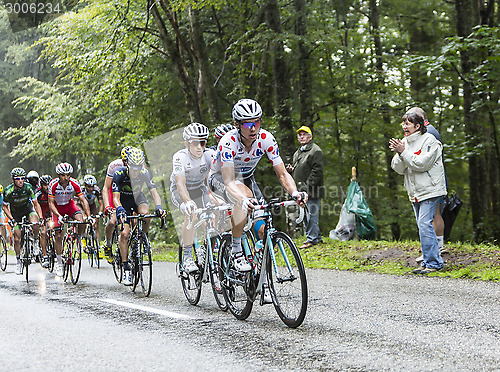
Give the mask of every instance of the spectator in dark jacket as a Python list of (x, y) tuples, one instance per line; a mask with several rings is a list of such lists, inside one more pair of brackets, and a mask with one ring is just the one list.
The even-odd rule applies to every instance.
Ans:
[(301, 146), (294, 154), (292, 164), (289, 168), (289, 171), (293, 172), (293, 177), (297, 185), (298, 190), (307, 192), (309, 196), (307, 204), (310, 213), (310, 217), (306, 223), (306, 242), (299, 248), (307, 248), (323, 242), (322, 241), (319, 225), (320, 200), (324, 193), (323, 179), (324, 161), (323, 153), (320, 147), (312, 141), (312, 132), (310, 128), (306, 126), (302, 126), (297, 130), (298, 140)]

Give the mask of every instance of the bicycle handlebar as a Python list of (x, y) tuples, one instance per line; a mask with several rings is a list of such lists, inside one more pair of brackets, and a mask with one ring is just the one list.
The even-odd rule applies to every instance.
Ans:
[[(191, 215), (190, 214), (190, 219), (188, 224), (186, 228), (191, 229), (195, 213), (196, 214), (201, 216), (204, 214), (206, 214), (202, 217), (200, 217), (200, 220), (204, 220), (204, 219), (208, 218), (209, 213), (206, 212), (210, 212), (221, 211), (231, 210), (232, 206), (229, 204), (222, 204), (224, 205), (217, 206), (209, 205), (208, 207), (195, 209)], [(195, 227), (200, 226), (198, 225), (204, 221), (200, 221), (200, 223), (196, 225), (195, 226)]]
[[(286, 207), (294, 205), (298, 205), (295, 200), (287, 200), (285, 201), (272, 201), (269, 203), (254, 206), (254, 212), (260, 210), (269, 210), (273, 208), (282, 207)], [(306, 204), (303, 206), (299, 206), (299, 215), (295, 222), (297, 224), (301, 224), (304, 219), (305, 215), (305, 211), (307, 208)], [(266, 217), (264, 215), (257, 218), (253, 218), (253, 214), (248, 220), (244, 227), (244, 231), (248, 231), (251, 227), (253, 223)]]

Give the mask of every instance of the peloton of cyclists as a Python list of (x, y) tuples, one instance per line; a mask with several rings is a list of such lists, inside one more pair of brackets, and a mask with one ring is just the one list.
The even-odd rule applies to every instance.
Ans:
[(37, 223), (42, 215), (41, 209), (36, 199), (35, 194), (31, 185), (25, 181), (26, 173), (23, 168), (18, 167), (11, 170), (11, 177), (13, 182), (6, 187), (3, 193), (4, 204), (3, 205), (3, 210), (8, 219), (11, 226), (14, 238), (14, 246), (17, 262), (15, 273), (20, 276), (24, 270), (20, 258), (20, 251), (21, 231), (17, 223), (21, 222), (23, 217), (27, 217), (28, 221), (35, 224), (32, 227), (33, 233), (35, 240), (35, 250), (38, 250), (38, 243), (39, 225)]
[[(57, 227), (62, 226), (64, 217), (66, 215), (75, 220), (80, 221), (84, 220), (82, 212), (77, 206), (73, 199), (73, 194), (78, 198), (87, 216), (90, 216), (90, 212), (89, 207), (79, 184), (71, 175), (73, 168), (71, 164), (64, 162), (57, 165), (55, 170), (58, 177), (53, 179), (49, 185), (48, 193), (49, 207), (53, 215), (53, 220), (55, 231), (55, 240), (54, 245), (57, 259), (56, 270), (56, 275), (63, 276), (62, 251), (62, 245), (63, 233), (62, 228)], [(82, 224), (78, 226), (78, 233), (81, 237), (86, 226)], [(93, 222), (89, 217), (89, 222)]]
[[(127, 243), (130, 232), (130, 223), (126, 216), (134, 213), (145, 214), (149, 214), (149, 206), (146, 197), (142, 191), (143, 184), (146, 184), (153, 198), (155, 205), (155, 214), (163, 218), (167, 215), (161, 206), (161, 200), (155, 185), (149, 172), (144, 166), (145, 162), (145, 156), (142, 150), (135, 148), (131, 148), (126, 151), (126, 166), (122, 166), (115, 170), (112, 181), (113, 197), (113, 201), (116, 208), (116, 221), (124, 225), (120, 235), (119, 242), (120, 252), (122, 257), (123, 273), (122, 283), (127, 286), (132, 285), (131, 268), (128, 259), (128, 247)], [(147, 233), (149, 229), (150, 220), (145, 218), (143, 230)]]

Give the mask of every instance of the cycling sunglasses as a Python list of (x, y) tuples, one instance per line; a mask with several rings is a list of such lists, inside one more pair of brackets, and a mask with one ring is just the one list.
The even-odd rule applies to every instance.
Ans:
[(261, 121), (260, 119), (253, 122), (243, 122), (241, 123), (244, 128), (250, 129), (255, 126), (256, 127), (260, 126), (261, 125)]
[(196, 147), (198, 144), (202, 147), (205, 146), (207, 141), (205, 140), (194, 140), (190, 141), (190, 144), (194, 144)]
[(12, 179), (17, 181), (20, 180), (25, 180), (25, 177), (15, 177)]

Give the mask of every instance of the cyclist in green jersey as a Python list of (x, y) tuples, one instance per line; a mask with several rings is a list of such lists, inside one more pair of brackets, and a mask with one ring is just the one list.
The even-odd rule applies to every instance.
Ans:
[[(23, 268), (20, 259), (20, 249), (21, 231), (17, 223), (22, 221), (22, 217), (26, 216), (32, 224), (38, 222), (42, 215), (42, 212), (35, 195), (33, 188), (29, 183), (25, 183), (26, 173), (24, 169), (19, 167), (12, 169), (11, 174), (13, 183), (6, 187), (3, 194), (4, 200), (3, 210), (8, 218), (13, 231), (14, 241), (14, 248), (17, 260), (16, 274), (21, 276)], [(38, 250), (38, 243), (39, 225), (33, 225), (33, 232), (35, 240), (35, 250)]]

